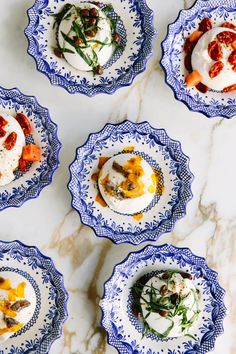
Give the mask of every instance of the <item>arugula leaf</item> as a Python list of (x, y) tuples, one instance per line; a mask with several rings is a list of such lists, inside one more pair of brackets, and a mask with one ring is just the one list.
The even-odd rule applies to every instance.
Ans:
[(87, 45), (87, 41), (82, 29), (82, 28), (75, 20), (72, 24), (72, 29), (76, 34), (78, 37), (82, 39), (85, 44), (86, 45)]
[(93, 67), (93, 62), (91, 58), (90, 59), (89, 55), (85, 54), (82, 49), (78, 46), (76, 46), (73, 40), (64, 33), (62, 31), (61, 33), (65, 41), (69, 43), (70, 45), (74, 47), (76, 51), (87, 64), (91, 67)]
[(53, 29), (57, 23), (59, 25), (62, 20), (67, 12), (74, 6), (70, 4), (65, 4), (61, 11), (60, 12), (56, 14), (52, 14), (51, 16), (55, 18), (55, 22), (53, 26)]
[(101, 9), (105, 14), (113, 10), (114, 9), (112, 5), (113, 4), (108, 4), (108, 5)]

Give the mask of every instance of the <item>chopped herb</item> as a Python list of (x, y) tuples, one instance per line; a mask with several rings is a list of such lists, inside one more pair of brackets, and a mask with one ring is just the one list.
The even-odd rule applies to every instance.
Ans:
[(101, 9), (105, 14), (106, 14), (111, 11), (113, 10), (113, 8), (112, 4), (108, 4), (108, 5)]
[(80, 47), (75, 45), (74, 41), (64, 33), (62, 31), (61, 33), (65, 41), (67, 42), (76, 49), (77, 52), (86, 63), (91, 67), (92, 67), (93, 62), (89, 56), (83, 52), (83, 51)]
[(78, 21), (74, 21), (72, 24), (72, 29), (76, 34), (78, 37), (82, 39), (85, 44), (86, 45), (87, 45), (87, 41), (82, 28), (77, 22)]
[[(74, 5), (69, 4), (65, 4), (61, 11), (60, 12), (56, 14), (52, 14), (51, 16), (55, 18), (55, 22), (53, 26), (53, 29), (57, 23), (59, 25), (66, 14), (73, 6)], [(68, 16), (67, 17), (68, 19)]]

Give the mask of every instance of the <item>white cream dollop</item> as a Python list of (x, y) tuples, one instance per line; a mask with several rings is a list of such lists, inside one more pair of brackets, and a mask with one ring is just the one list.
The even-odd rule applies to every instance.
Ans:
[[(70, 31), (73, 22), (77, 19), (77, 15), (73, 7), (64, 17), (60, 24), (58, 32), (58, 38), (60, 47), (72, 50), (75, 54), (64, 52), (64, 56), (67, 62), (72, 66), (77, 69), (81, 71), (91, 71), (92, 69), (76, 51), (74, 47), (65, 41), (61, 33), (62, 32), (72, 39), (75, 35), (74, 31)], [(110, 21), (103, 11), (98, 7), (93, 4), (89, 3), (84, 3), (80, 4), (80, 8), (87, 9), (96, 8), (99, 13), (99, 19), (98, 26), (99, 28), (95, 37), (86, 39), (90, 40), (95, 40), (103, 43), (107, 40), (107, 43), (111, 43), (112, 38), (111, 27)], [(113, 53), (113, 45), (103, 45), (95, 43), (90, 43), (90, 47), (83, 50), (84, 54), (88, 55), (92, 60), (93, 56), (93, 49), (95, 53), (96, 53), (99, 65), (103, 66), (108, 62), (111, 57)], [(70, 11), (72, 13), (71, 18), (65, 19)]]
[[(190, 320), (198, 310), (198, 304), (195, 300), (194, 291), (196, 291), (196, 288), (192, 280), (184, 279), (178, 272), (172, 275), (171, 280), (168, 285), (168, 290), (179, 295), (183, 297), (183, 305), (189, 308), (189, 309), (186, 313), (187, 320)], [(171, 321), (167, 318), (162, 316), (158, 313), (152, 312), (148, 315), (149, 311), (147, 310), (147, 306), (146, 302), (141, 299), (140, 302), (142, 310), (142, 314), (150, 328), (154, 329), (157, 333), (163, 334), (167, 331), (171, 324)], [(155, 288), (159, 291), (163, 285), (166, 285), (166, 281), (161, 279), (162, 273), (157, 276), (152, 277), (146, 284), (141, 295), (144, 300), (149, 301), (149, 296), (146, 292), (147, 287), (153, 286)], [(181, 323), (182, 317), (178, 315), (171, 318), (174, 323), (174, 325), (168, 336), (169, 337), (177, 337), (182, 336), (187, 333), (182, 331)]]
[[(19, 160), (22, 154), (23, 147), (25, 146), (25, 136), (23, 131), (21, 127), (15, 118), (10, 115), (4, 113), (0, 113), (0, 115), (9, 123), (3, 128), (6, 132), (6, 135), (0, 139), (0, 186), (7, 185), (15, 179), (14, 172), (17, 168), (19, 164)], [(5, 139), (13, 132), (17, 133), (17, 138), (15, 146), (11, 150), (7, 150), (4, 145)]]
[(119, 165), (123, 166), (131, 159), (137, 156), (133, 154), (127, 153), (123, 153), (115, 156), (109, 159), (103, 166), (100, 172), (98, 182), (100, 192), (103, 198), (109, 207), (113, 210), (122, 214), (135, 214), (140, 212), (148, 206), (152, 201), (154, 197), (156, 190), (156, 182), (154, 177), (155, 175), (153, 170), (149, 163), (142, 159), (141, 164), (144, 174), (141, 178), (141, 180), (144, 185), (144, 194), (138, 197), (133, 198), (129, 198), (119, 199), (110, 194), (105, 190), (102, 182), (105, 177), (109, 174), (109, 178), (110, 182), (114, 185), (120, 185), (126, 178), (120, 173), (119, 173), (112, 168), (113, 162), (117, 162)]
[(224, 31), (229, 31), (235, 33), (235, 31), (228, 28), (220, 27), (215, 27), (202, 35), (195, 47), (192, 54), (192, 66), (193, 70), (197, 70), (201, 74), (202, 78), (202, 83), (214, 90), (218, 91), (222, 91), (226, 87), (236, 84), (236, 72), (233, 71), (231, 66), (228, 61), (229, 56), (232, 52), (232, 49), (230, 45), (228, 46), (222, 45), (223, 53), (223, 57), (221, 60), (224, 65), (224, 67), (218, 76), (214, 78), (210, 78), (209, 73), (210, 69), (217, 61), (212, 60), (208, 52), (208, 46), (212, 41), (216, 40), (218, 34)]

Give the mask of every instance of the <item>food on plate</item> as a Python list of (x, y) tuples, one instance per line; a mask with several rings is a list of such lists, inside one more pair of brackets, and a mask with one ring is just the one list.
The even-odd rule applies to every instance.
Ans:
[(98, 180), (98, 186), (102, 197), (108, 206), (113, 210), (122, 214), (135, 214), (140, 212), (148, 206), (152, 201), (155, 195), (157, 186), (157, 178), (155, 173), (151, 166), (141, 156), (128, 153), (122, 153), (108, 159), (103, 165), (99, 173)]
[(176, 337), (187, 335), (191, 330), (198, 320), (200, 309), (199, 303), (200, 297), (199, 290), (195, 287), (191, 273), (171, 270), (167, 270), (167, 271), (159, 273), (153, 276), (144, 276), (133, 286), (132, 291), (134, 300), (133, 309), (135, 313), (143, 323), (144, 327), (144, 335), (151, 333), (161, 338)]
[(199, 28), (190, 35), (185, 42), (184, 46), (185, 56), (185, 69), (189, 72), (186, 78), (186, 85), (189, 87), (195, 87), (201, 92), (205, 93), (210, 89), (217, 91), (222, 91), (227, 92), (235, 90), (236, 86), (236, 26), (230, 22), (225, 22), (220, 25), (222, 26), (213, 26), (213, 21), (208, 18), (204, 18), (199, 25)]
[(0, 343), (4, 342), (17, 332), (25, 325), (29, 322), (32, 317), (35, 310), (35, 298), (34, 291), (31, 285), (25, 278), (18, 274), (13, 272), (4, 272), (6, 271), (0, 273)]
[(30, 163), (36, 161), (40, 161), (40, 149), (35, 145), (26, 143), (27, 138), (31, 133), (31, 125), (29, 121), (26, 116), (22, 113), (17, 113), (15, 118), (14, 116), (8, 114), (2, 113), (0, 115), (0, 186), (6, 185), (13, 181), (15, 178), (14, 172), (18, 169), (22, 172), (25, 172)]
[(66, 4), (59, 13), (54, 15), (56, 23), (58, 27), (58, 47), (54, 49), (55, 55), (60, 58), (64, 58), (69, 64), (78, 70), (83, 71), (91, 71), (95, 74), (101, 75), (103, 72), (103, 67), (113, 55), (115, 49), (120, 46), (121, 38), (120, 34), (116, 31), (117, 23), (111, 16), (108, 16), (108, 12), (112, 10), (112, 5), (102, 6), (97, 2), (82, 2), (77, 6), (70, 4)]

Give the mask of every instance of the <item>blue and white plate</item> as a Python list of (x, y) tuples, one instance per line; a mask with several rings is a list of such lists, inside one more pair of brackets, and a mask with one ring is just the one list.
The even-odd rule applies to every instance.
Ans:
[(62, 335), (62, 327), (67, 317), (67, 305), (68, 295), (65, 289), (62, 275), (56, 269), (51, 259), (45, 256), (35, 247), (26, 246), (19, 241), (8, 242), (0, 241), (0, 272), (5, 272), (9, 273), (9, 278), (11, 272), (20, 275), (28, 281), (34, 290), (33, 298), (36, 298), (36, 307), (33, 316), (28, 324), (27, 324), (18, 332), (0, 346), (0, 354), (47, 354), (53, 342)]
[[(100, 303), (102, 311), (102, 324), (107, 332), (109, 344), (115, 347), (120, 354), (127, 354), (131, 353), (140, 354), (203, 354), (211, 351), (214, 347), (216, 339), (219, 335), (223, 333), (223, 320), (226, 314), (226, 309), (223, 301), (225, 292), (218, 283), (218, 276), (216, 272), (209, 268), (204, 258), (196, 256), (188, 248), (179, 248), (167, 244), (160, 246), (148, 246), (141, 251), (130, 253), (128, 257), (121, 263), (115, 266), (111, 278), (107, 281), (105, 285), (103, 298)], [(131, 288), (143, 275), (158, 271), (164, 271), (170, 269), (179, 270), (192, 273), (195, 286), (200, 290), (201, 298), (200, 304), (202, 311), (201, 311), (198, 324), (191, 334), (196, 338), (195, 340), (187, 336), (178, 338), (165, 339), (161, 339), (152, 335), (142, 338), (142, 329), (139, 322), (132, 313), (131, 306)]]
[[(38, 70), (48, 76), (52, 84), (63, 87), (70, 93), (80, 93), (91, 96), (101, 93), (113, 94), (118, 88), (131, 85), (136, 76), (145, 70), (147, 61), (151, 55), (153, 51), (152, 45), (155, 34), (155, 30), (153, 26), (153, 12), (147, 5), (145, 0), (128, 0), (104, 1), (104, 4), (111, 3), (114, 7), (114, 11), (110, 15), (114, 18), (121, 18), (118, 22), (118, 28), (121, 35), (121, 43), (123, 49), (118, 51), (106, 65), (103, 76), (93, 76), (92, 72), (82, 72), (75, 69), (64, 60), (56, 57), (53, 50), (57, 45), (56, 39), (57, 35), (57, 28), (53, 29), (54, 19), (51, 15), (59, 12), (62, 7), (65, 3), (65, 0), (36, 0), (34, 6), (28, 10), (29, 23), (25, 31), (27, 37), (29, 42), (28, 53), (34, 57)], [(67, 0), (66, 2), (77, 5), (81, 2), (78, 0)]]
[[(142, 242), (155, 240), (162, 234), (171, 231), (176, 221), (185, 215), (186, 211), (186, 204), (192, 198), (191, 187), (193, 176), (189, 169), (189, 158), (182, 152), (180, 143), (171, 139), (163, 129), (158, 130), (150, 126), (148, 122), (139, 123), (139, 124), (128, 121), (118, 124), (107, 124), (100, 132), (90, 135), (86, 143), (77, 149), (75, 159), (70, 168), (71, 177), (68, 187), (72, 195), (72, 207), (78, 211), (81, 217), (82, 223), (91, 227), (98, 236), (110, 238), (114, 243), (131, 243), (136, 245)], [(135, 220), (132, 215), (123, 215), (115, 212), (108, 207), (104, 208), (95, 200), (98, 193), (98, 188), (97, 183), (92, 180), (92, 175), (97, 172), (99, 158), (103, 156), (110, 157), (123, 152), (124, 149), (131, 146), (134, 148), (133, 154), (140, 155), (155, 169), (158, 169), (161, 173), (162, 179), (164, 186), (164, 193), (160, 196), (156, 196), (151, 204), (142, 212), (143, 216), (141, 220)]]
[(0, 111), (5, 112), (14, 116), (18, 113), (22, 112), (29, 118), (32, 129), (32, 134), (26, 137), (27, 143), (34, 143), (41, 148), (41, 160), (32, 164), (26, 173), (15, 172), (15, 180), (9, 184), (0, 188), (0, 211), (9, 207), (19, 207), (27, 200), (38, 197), (39, 194), (43, 188), (51, 183), (53, 174), (59, 165), (58, 156), (61, 145), (57, 136), (57, 125), (52, 121), (48, 110), (40, 105), (34, 96), (27, 96), (21, 93), (17, 88), (11, 89), (5, 89), (0, 86)]
[(195, 87), (189, 89), (185, 84), (185, 79), (187, 72), (184, 66), (184, 60), (185, 54), (183, 48), (186, 39), (193, 31), (197, 29), (202, 19), (206, 17), (212, 18), (215, 24), (219, 25), (226, 21), (236, 21), (236, 9), (234, 0), (197, 0), (193, 7), (187, 10), (182, 10), (175, 22), (169, 25), (167, 36), (162, 45), (163, 54), (161, 63), (166, 75), (166, 82), (172, 89), (177, 100), (182, 101), (190, 110), (202, 113), (210, 118), (218, 116), (218, 117), (231, 118), (236, 115), (236, 92), (234, 91), (227, 93), (210, 90), (205, 94), (198, 91)]

